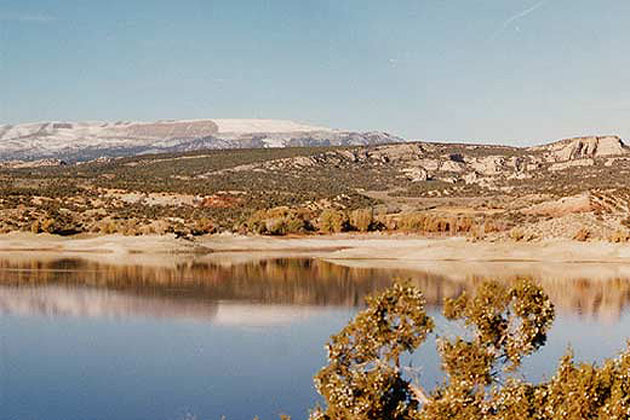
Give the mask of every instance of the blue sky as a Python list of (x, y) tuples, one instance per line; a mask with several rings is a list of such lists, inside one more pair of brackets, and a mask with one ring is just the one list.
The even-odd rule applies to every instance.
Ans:
[(411, 1), (331, 0), (202, 1), (198, 0), (0, 0), (0, 123), (51, 120), (127, 120), (138, 119), (226, 117), (291, 119), (347, 129), (382, 130), (414, 139), (530, 144), (581, 134), (616, 133), (630, 139), (630, 2), (626, 0), (458, 0)]

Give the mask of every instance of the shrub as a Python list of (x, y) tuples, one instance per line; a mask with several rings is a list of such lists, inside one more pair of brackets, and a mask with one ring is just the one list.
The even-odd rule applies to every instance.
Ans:
[(105, 234), (112, 234), (116, 233), (118, 229), (116, 223), (112, 220), (107, 220), (100, 223), (100, 233)]
[(421, 231), (425, 231), (425, 224), (426, 216), (422, 214), (416, 213), (407, 214), (401, 215), (397, 218), (397, 229), (408, 232)]
[(465, 217), (457, 219), (457, 226), (456, 231), (458, 232), (465, 233), (469, 233), (473, 230), (474, 220), (470, 217)]
[(399, 216), (397, 222), (398, 222), (396, 227), (400, 230), (408, 232), (439, 233), (444, 234), (462, 234), (471, 233), (474, 229), (476, 225), (474, 219), (468, 216), (442, 216), (437, 214), (427, 213), (408, 213)]
[(314, 230), (310, 221), (311, 215), (310, 211), (303, 209), (297, 209), (286, 207), (278, 207), (270, 209), (257, 211), (242, 225), (240, 230), (244, 230), (253, 233), (264, 235), (282, 235), (300, 233), (306, 233)]
[(352, 212), (350, 216), (350, 223), (353, 228), (361, 232), (367, 232), (373, 227), (374, 219), (373, 209), (357, 209)]
[(418, 402), (414, 399), (410, 383), (402, 377), (400, 369), (400, 359), (404, 354), (414, 350), (421, 345), (434, 327), (433, 320), (427, 316), (424, 309), (425, 303), (423, 296), (418, 290), (407, 285), (397, 284), (381, 294), (367, 300), (369, 307), (363, 311), (337, 335), (333, 336), (328, 346), (328, 354), (329, 364), (315, 376), (315, 386), (328, 404), (326, 409), (316, 409), (311, 415), (311, 419), (354, 419), (358, 420), (381, 419), (405, 419), (417, 414)]
[(505, 374), (514, 373), (520, 365), (522, 358), (534, 352), (544, 344), (555, 315), (554, 309), (549, 299), (540, 288), (527, 279), (520, 279), (509, 289), (498, 283), (488, 282), (481, 285), (474, 297), (464, 293), (456, 299), (446, 299), (444, 313), (447, 320), (462, 322), (470, 329), (470, 336), (451, 338), (442, 337), (437, 340), (447, 380), (429, 395), (420, 386), (404, 376), (400, 363), (401, 357), (416, 350), (427, 338), (434, 328), (434, 322), (425, 312), (424, 300), (420, 291), (410, 285), (397, 283), (379, 295), (367, 300), (368, 306), (338, 334), (333, 336), (328, 346), (328, 364), (315, 376), (315, 384), (326, 403), (326, 407), (314, 409), (310, 419), (340, 420), (349, 418), (365, 420), (388, 419), (443, 419), (464, 418), (471, 419), (504, 418), (507, 413), (539, 410), (542, 415), (547, 407), (534, 405), (531, 401), (521, 401), (530, 389), (513, 379), (502, 382), (497, 373), (501, 366)]
[(55, 220), (51, 218), (49, 218), (44, 220), (41, 224), (41, 231), (52, 234), (53, 232), (54, 234), (56, 229), (55, 224)]
[(620, 229), (613, 233), (609, 239), (611, 242), (618, 243), (624, 243), (630, 241), (630, 232), (626, 230), (622, 230)]
[(201, 217), (200, 219), (196, 220), (193, 226), (192, 231), (192, 235), (201, 235), (213, 233), (217, 230), (216, 226), (212, 220), (206, 217)]
[(586, 241), (590, 238), (591, 234), (588, 228), (582, 227), (575, 234), (573, 238), (575, 240), (582, 242)]
[(491, 220), (486, 220), (484, 223), (483, 228), (483, 232), (487, 234), (488, 233), (500, 232), (502, 230), (499, 226), (495, 221)]
[(324, 233), (337, 233), (347, 231), (349, 227), (349, 221), (347, 215), (343, 211), (337, 210), (327, 209), (322, 212), (319, 218), (319, 230)]
[(269, 218), (264, 220), (264, 233), (272, 235), (287, 235), (287, 225), (285, 221), (285, 218), (281, 217), (275, 218)]
[(524, 233), (521, 229), (517, 228), (513, 228), (509, 233), (509, 238), (517, 242), (522, 240), (525, 238), (525, 234)]
[(41, 224), (39, 220), (35, 220), (31, 225), (31, 229), (30, 227), (32, 233), (40, 233), (42, 229), (41, 228)]
[(483, 225), (480, 225), (474, 224), (469, 232), (471, 237), (473, 241), (479, 241), (484, 239), (485, 237), (484, 229)]
[(534, 384), (525, 381), (519, 371), (522, 359), (538, 350), (544, 345), (555, 316), (554, 307), (544, 291), (528, 279), (519, 279), (509, 288), (494, 282), (483, 282), (472, 297), (465, 293), (454, 299), (446, 299), (443, 313), (447, 321), (462, 323), (468, 330), (463, 337), (438, 337), (437, 341), (446, 380), (429, 394), (404, 375), (400, 363), (401, 356), (415, 351), (430, 335), (434, 328), (433, 320), (426, 314), (422, 294), (415, 287), (398, 283), (377, 296), (367, 300), (368, 306), (338, 334), (333, 336), (328, 346), (329, 363), (315, 376), (315, 384), (327, 405), (312, 410), (311, 420), (380, 419), (411, 420), (445, 420), (449, 419), (490, 420), (527, 419), (554, 420), (558, 419), (579, 420), (585, 419), (612, 420), (628, 419), (630, 411), (630, 341), (624, 353), (599, 365), (575, 363), (571, 350), (562, 358), (556, 371), (548, 381)]
[(303, 218), (296, 214), (294, 214), (289, 217), (285, 218), (284, 222), (286, 229), (287, 233), (306, 233), (314, 230), (313, 226), (311, 225), (310, 220)]

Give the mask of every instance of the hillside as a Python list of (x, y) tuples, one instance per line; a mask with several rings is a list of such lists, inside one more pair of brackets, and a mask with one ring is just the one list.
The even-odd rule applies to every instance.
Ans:
[[(476, 239), (535, 240), (549, 238), (627, 240), (630, 208), (630, 151), (618, 136), (604, 136), (561, 140), (547, 145), (526, 148), (422, 142), (361, 146), (270, 148), (230, 150), (208, 150), (180, 153), (157, 154), (65, 164), (52, 160), (33, 162), (6, 163), (0, 172), (0, 231), (22, 230), (49, 231), (64, 234), (87, 232), (139, 234), (172, 232), (186, 236), (225, 230), (269, 234), (357, 229), (413, 232), (428, 235), (464, 235)], [(221, 122), (214, 129), (221, 133)]]
[(362, 133), (338, 130), (281, 120), (249, 119), (210, 119), (206, 120), (168, 120), (153, 122), (120, 121), (116, 122), (47, 122), (0, 126), (0, 161), (19, 160), (60, 159), (70, 161), (80, 161), (103, 157), (128, 156), (151, 153), (168, 152), (178, 152), (208, 149), (257, 148), (300, 146), (360, 145), (400, 142), (401, 138), (378, 132)]

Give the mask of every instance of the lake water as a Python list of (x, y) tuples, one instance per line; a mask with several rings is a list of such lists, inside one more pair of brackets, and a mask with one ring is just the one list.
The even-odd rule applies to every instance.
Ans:
[[(311, 378), (325, 362), (324, 343), (359, 311), (365, 295), (388, 286), (393, 278), (409, 278), (425, 292), (430, 314), (437, 318), (440, 328), (446, 328), (440, 318), (440, 304), (445, 296), (456, 296), (490, 276), (506, 281), (525, 274), (539, 280), (556, 305), (558, 315), (547, 344), (539, 353), (524, 362), (525, 376), (536, 381), (550, 374), (570, 343), (580, 360), (597, 361), (621, 351), (630, 335), (630, 277), (622, 266), (577, 265), (554, 267), (500, 263), (471, 265), (439, 263), (428, 267), (406, 267), (392, 261), (387, 268), (372, 268), (369, 262), (327, 262), (306, 258), (184, 260), (164, 265), (108, 263), (96, 260), (24, 257), (0, 260), (0, 418), (9, 420), (138, 419), (251, 419), (254, 415), (273, 420), (280, 414), (290, 414), (295, 419), (303, 418), (318, 400)], [(421, 382), (427, 389), (442, 379), (435, 350), (428, 342), (414, 357), (414, 364), (421, 367)]]

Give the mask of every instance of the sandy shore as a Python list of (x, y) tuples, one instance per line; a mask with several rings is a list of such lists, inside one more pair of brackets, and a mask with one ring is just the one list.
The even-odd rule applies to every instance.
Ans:
[(430, 239), (404, 235), (331, 235), (331, 236), (288, 238), (221, 236), (205, 238), (200, 242), (204, 247), (216, 252), (259, 251), (325, 251), (326, 259), (357, 260), (388, 260), (414, 262), (421, 261), (487, 261), (501, 262), (505, 261), (546, 262), (630, 262), (630, 245), (601, 242), (581, 242), (562, 240), (524, 243), (510, 242), (471, 242), (464, 238)]
[(215, 235), (198, 238), (194, 241), (178, 239), (171, 235), (130, 237), (114, 235), (87, 237), (61, 237), (44, 234), (13, 233), (0, 236), (0, 256), (12, 254), (28, 255), (44, 253), (78, 255), (84, 256), (98, 254), (98, 258), (115, 259), (133, 255), (178, 256), (190, 255), (220, 257), (261, 257), (273, 255), (289, 255), (306, 254), (329, 260), (358, 260), (373, 261), (380, 260), (386, 266), (388, 262), (411, 263), (435, 261), (499, 262), (590, 263), (602, 262), (623, 263), (630, 262), (630, 245), (604, 242), (580, 242), (561, 240), (525, 243), (507, 242), (470, 242), (463, 238), (429, 239), (405, 235), (382, 235), (378, 234), (358, 235), (347, 234), (324, 236), (278, 238), (274, 237), (250, 237), (235, 235)]

